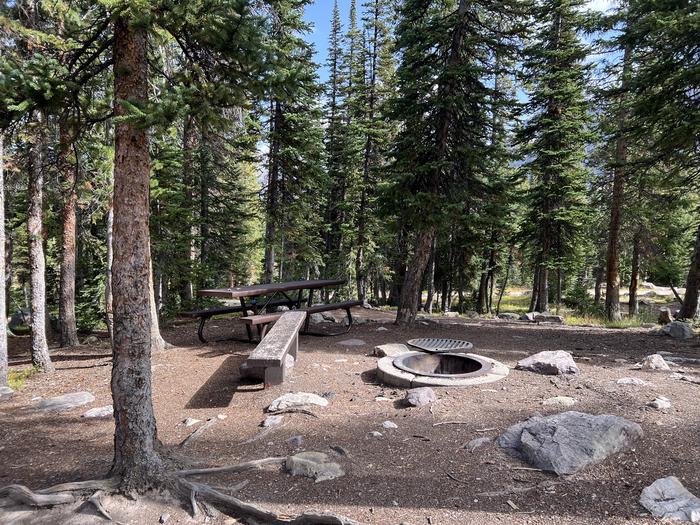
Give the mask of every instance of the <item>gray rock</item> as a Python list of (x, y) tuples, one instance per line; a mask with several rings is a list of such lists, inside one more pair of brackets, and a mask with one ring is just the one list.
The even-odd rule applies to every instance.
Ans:
[(688, 323), (680, 321), (674, 321), (663, 326), (657, 331), (653, 333), (660, 335), (667, 335), (675, 339), (689, 339), (693, 337), (694, 333), (691, 325)]
[(42, 400), (38, 404), (38, 409), (45, 411), (67, 411), (92, 402), (95, 401), (95, 397), (89, 392), (76, 392)]
[(518, 362), (516, 368), (522, 370), (526, 370), (546, 375), (575, 374), (579, 373), (579, 369), (573, 359), (572, 355), (567, 352), (559, 350), (560, 351), (545, 351), (537, 353)]
[(85, 345), (96, 345), (100, 343), (100, 339), (96, 336), (92, 335), (90, 335), (83, 340), (82, 344)]
[(480, 317), (480, 314), (477, 312), (472, 310), (468, 310), (462, 313), (463, 316), (468, 318), (471, 319), (476, 319)]
[(629, 449), (635, 441), (643, 435), (641, 427), (637, 424), (620, 417), (609, 415), (596, 416), (578, 412), (570, 411), (546, 417), (537, 415), (510, 427), (497, 440), (498, 445), (534, 466), (543, 470), (552, 471), (559, 475), (572, 474), (591, 464), (599, 463), (609, 456)]
[(372, 431), (367, 434), (371, 437), (375, 438), (379, 438), (383, 437), (383, 434), (380, 432), (376, 431)]
[(689, 492), (674, 475), (654, 481), (649, 487), (643, 488), (639, 501), (642, 506), (651, 512), (654, 517), (658, 519), (695, 523), (700, 523), (700, 499)]
[(389, 344), (379, 345), (374, 347), (374, 355), (378, 357), (384, 357), (389, 356), (393, 357), (409, 352), (407, 345), (391, 343)]
[(491, 442), (493, 438), (485, 437), (477, 438), (470, 441), (462, 447), (472, 453), (479, 448)]
[(285, 461), (285, 469), (293, 476), (302, 476), (312, 478), (317, 482), (335, 479), (346, 474), (339, 464), (330, 461), (327, 454), (319, 452), (313, 452), (309, 451), (300, 453), (292, 456), (288, 456)]
[(544, 322), (549, 323), (564, 324), (564, 318), (559, 315), (550, 314), (546, 313), (539, 314), (534, 314), (534, 322)]
[(659, 309), (659, 316), (658, 320), (660, 324), (665, 325), (671, 323), (675, 320), (673, 314), (669, 308), (664, 307)]
[(159, 518), (159, 523), (164, 524), (169, 520), (170, 516), (169, 514), (165, 513), (166, 514), (162, 514)]
[(291, 393), (285, 394), (277, 398), (269, 405), (268, 410), (270, 412), (274, 412), (284, 410), (291, 408), (298, 408), (307, 407), (314, 405), (324, 407), (328, 405), (328, 400), (315, 394), (300, 392), (298, 393)]
[(499, 319), (510, 320), (520, 320), (521, 316), (519, 314), (510, 312), (506, 312), (504, 313), (500, 313), (498, 316)]
[(382, 423), (382, 427), (386, 429), (396, 429), (399, 427), (394, 422), (387, 420)]
[(14, 394), (14, 390), (11, 388), (7, 386), (4, 386), (0, 387), (0, 401), (7, 400), (11, 399), (12, 398)]
[(321, 315), (326, 322), (337, 323), (342, 321), (342, 318), (339, 322), (339, 319), (333, 314), (329, 312), (322, 312)]
[(459, 317), (459, 313), (457, 312), (447, 311), (449, 312), (444, 312), (444, 317), (451, 318), (457, 318)]
[(669, 366), (662, 356), (658, 354), (653, 354), (644, 358), (644, 360), (639, 364), (639, 368), (645, 370), (661, 370), (666, 371), (671, 370)]
[(314, 313), (310, 315), (310, 324), (314, 325), (319, 324), (325, 322), (325, 320), (323, 316), (319, 313)]
[(184, 423), (186, 427), (189, 427), (201, 422), (201, 420), (194, 418), (188, 417), (183, 421), (183, 425)]
[(415, 388), (408, 390), (404, 399), (406, 404), (410, 406), (417, 407), (425, 406), (437, 401), (437, 396), (434, 390), (429, 387), (422, 387), (418, 388)]
[(112, 417), (114, 414), (113, 405), (105, 405), (107, 406), (93, 408), (89, 410), (82, 414), (82, 417), (87, 418), (95, 418)]
[(531, 322), (535, 322), (535, 316), (540, 314), (538, 313), (540, 312), (536, 312), (532, 311), (534, 312), (529, 312), (525, 313), (520, 316), (520, 320), (525, 321)]
[(298, 435), (290, 437), (286, 441), (286, 443), (293, 447), (298, 448), (302, 446), (303, 442), (303, 436), (299, 435)]
[(275, 427), (281, 425), (284, 419), (284, 415), (270, 415), (261, 423), (262, 427)]
[(338, 344), (344, 346), (362, 346), (366, 345), (366, 341), (359, 339), (349, 339), (347, 340), (341, 341), (336, 344)]
[(647, 386), (651, 384), (641, 379), (632, 377), (625, 377), (617, 380), (617, 384), (624, 385)]
[(576, 404), (577, 400), (571, 397), (567, 396), (555, 396), (542, 401), (542, 405), (546, 406), (565, 407), (570, 407)]
[(376, 329), (377, 332), (384, 331), (388, 331), (388, 328), (384, 327), (385, 326), (381, 326)]
[(31, 322), (31, 311), (27, 308), (16, 311), (16, 312), (11, 315), (8, 325), (11, 329), (29, 325)]
[(663, 396), (659, 396), (652, 401), (647, 404), (649, 407), (654, 408), (659, 410), (663, 410), (671, 408), (671, 403), (669, 399)]

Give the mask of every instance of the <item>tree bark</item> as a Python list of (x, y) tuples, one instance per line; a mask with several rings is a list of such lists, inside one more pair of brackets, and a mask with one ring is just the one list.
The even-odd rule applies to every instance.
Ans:
[(113, 200), (114, 172), (112, 167), (109, 179), (109, 184), (111, 188), (108, 207), (107, 220), (106, 243), (106, 258), (105, 281), (105, 317), (108, 333), (111, 341), (113, 342), (113, 326), (114, 322), (113, 315), (112, 273), (113, 255), (113, 221), (114, 217), (113, 208)]
[[(149, 211), (149, 190), (150, 162), (147, 132), (133, 123), (121, 121), (116, 125), (115, 134), (113, 262), (112, 267), (114, 319), (113, 365), (111, 386), (114, 403), (115, 431), (115, 451), (112, 474), (121, 477), (121, 491), (143, 493), (161, 483), (164, 473), (164, 464), (157, 450), (157, 433), (152, 400), (151, 375), (151, 355), (153, 310), (152, 275), (150, 258)], [(127, 100), (136, 104), (144, 104), (148, 92), (147, 31), (141, 26), (132, 27), (129, 20), (122, 16), (114, 21), (114, 78), (115, 116), (122, 116), (128, 111), (120, 101)]]
[(437, 242), (434, 238), (432, 245), (427, 275), (427, 296), (424, 308), (426, 312), (432, 314), (433, 310), (435, 290), (435, 273), (437, 250)]
[(280, 142), (277, 136), (277, 133), (280, 127), (281, 113), (281, 106), (279, 101), (274, 101), (272, 105), (272, 112), (270, 126), (270, 134), (271, 140), (268, 173), (267, 206), (265, 240), (264, 282), (269, 283), (274, 281), (275, 261), (275, 246), (277, 234), (277, 222), (279, 194), (279, 160)]
[(74, 143), (73, 134), (69, 123), (66, 118), (62, 118), (59, 124), (59, 144), (58, 161), (63, 191), (62, 230), (59, 303), (60, 343), (61, 347), (70, 346), (75, 346), (79, 344), (77, 332), (75, 309), (76, 238), (76, 206), (77, 202), (76, 183), (76, 173), (69, 159), (70, 150)]
[(601, 290), (605, 271), (604, 267), (601, 266), (596, 269), (596, 275), (594, 289), (594, 304), (599, 307), (602, 295)]
[(624, 192), (625, 174), (625, 165), (627, 161), (627, 139), (626, 135), (627, 117), (626, 98), (623, 91), (628, 87), (629, 72), (631, 65), (631, 46), (627, 45), (624, 51), (623, 59), (622, 82), (621, 88), (623, 92), (621, 97), (617, 120), (617, 130), (618, 134), (615, 145), (615, 165), (613, 169), (613, 184), (609, 228), (607, 258), (606, 294), (605, 310), (607, 319), (613, 321), (619, 321), (622, 317), (619, 300), (620, 290), (619, 261), (619, 242)]
[(179, 284), (179, 291), (181, 303), (189, 307), (193, 300), (194, 296), (193, 281), (192, 283), (194, 263), (196, 259), (195, 240), (197, 232), (195, 225), (193, 204), (194, 202), (194, 185), (195, 181), (194, 170), (194, 155), (198, 140), (197, 126), (193, 116), (189, 115), (185, 120), (183, 128), (183, 155), (182, 176), (188, 198), (188, 218), (190, 221), (190, 238), (186, 256), (188, 261), (187, 275), (180, 279)]
[(31, 355), (33, 365), (43, 372), (53, 372), (54, 366), (49, 355), (46, 334), (46, 299), (45, 276), (45, 261), (43, 247), (43, 232), (42, 215), (43, 193), (43, 168), (42, 164), (44, 137), (44, 123), (41, 115), (35, 111), (34, 120), (35, 128), (34, 141), (30, 146), (28, 201), (27, 223), (28, 233), (30, 277), (31, 343)]
[(640, 258), (640, 245), (641, 241), (639, 232), (637, 232), (634, 237), (633, 242), (633, 248), (631, 266), (631, 277), (630, 277), (628, 310), (630, 316), (638, 314), (638, 304), (637, 293), (639, 278), (639, 272), (640, 266), (639, 262)]
[(700, 283), (700, 225), (697, 231), (696, 240), (686, 281), (686, 290), (682, 306), (680, 311), (678, 317), (685, 319), (695, 319), (698, 315)]
[(3, 283), (0, 287), (0, 386), (7, 386), (8, 382), (8, 365), (7, 332), (6, 297), (5, 276), (5, 210), (4, 187), (4, 136), (2, 130), (0, 130), (0, 283)]
[(429, 227), (419, 233), (416, 239), (414, 252), (405, 277), (401, 297), (401, 301), (397, 314), (396, 322), (402, 324), (404, 323), (409, 324), (416, 320), (418, 301), (422, 280), (423, 274), (429, 260), (433, 241), (435, 236), (435, 227)]

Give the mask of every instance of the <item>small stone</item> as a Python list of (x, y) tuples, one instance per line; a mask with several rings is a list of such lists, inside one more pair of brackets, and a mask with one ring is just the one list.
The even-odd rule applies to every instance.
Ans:
[(262, 427), (266, 427), (266, 428), (278, 426), (282, 424), (284, 417), (283, 415), (271, 415), (266, 417), (266, 419), (262, 423)]
[(332, 450), (337, 454), (341, 456), (348, 457), (350, 456), (350, 454), (345, 448), (341, 446), (333, 445), (334, 446), (330, 446), (331, 450)]
[(477, 449), (491, 442), (493, 438), (485, 437), (477, 438), (472, 440), (467, 443), (462, 447), (472, 453)]
[(383, 434), (381, 432), (375, 431), (371, 431), (370, 433), (369, 431), (369, 436), (375, 438), (379, 438), (383, 437)]
[(194, 418), (189, 417), (184, 420), (183, 419), (183, 424), (187, 427), (189, 427), (201, 422), (201, 420)]
[(429, 387), (421, 387), (408, 390), (405, 397), (405, 403), (410, 406), (417, 407), (423, 407), (437, 401), (437, 396), (434, 390)]
[(409, 352), (408, 347), (402, 344), (397, 344), (391, 343), (389, 344), (379, 345), (374, 348), (374, 355), (381, 358), (386, 356), (395, 357), (402, 354)]
[(363, 340), (359, 339), (350, 339), (342, 341), (336, 343), (343, 346), (349, 346), (353, 347), (358, 346), (365, 346), (366, 344), (367, 343)]
[(11, 388), (7, 386), (4, 386), (0, 387), (0, 401), (4, 400), (8, 400), (12, 398), (14, 394), (14, 390)]
[(577, 400), (571, 397), (567, 396), (555, 396), (542, 401), (542, 405), (547, 406), (566, 407), (570, 407), (576, 404)]
[(217, 417), (219, 420), (223, 420), (227, 418), (227, 415), (223, 414), (218, 414)]
[(288, 456), (285, 461), (285, 469), (293, 476), (302, 476), (312, 478), (317, 482), (335, 479), (346, 474), (339, 464), (329, 461), (329, 457), (325, 453), (308, 451), (300, 453), (292, 456)]
[(114, 413), (113, 410), (113, 405), (105, 405), (107, 406), (93, 408), (83, 413), (81, 417), (88, 418), (93, 418), (112, 417)]
[(658, 354), (653, 354), (644, 358), (644, 360), (639, 364), (639, 368), (646, 370), (661, 370), (666, 371), (671, 370), (669, 366), (662, 356)]
[(300, 392), (298, 393), (291, 393), (285, 394), (277, 398), (269, 405), (268, 410), (270, 412), (274, 412), (284, 410), (291, 408), (297, 408), (308, 407), (312, 405), (320, 406), (324, 407), (328, 405), (328, 400), (315, 394)]
[(570, 352), (560, 351), (543, 351), (521, 360), (517, 364), (515, 369), (526, 370), (546, 375), (578, 374), (579, 370)]
[(398, 424), (397, 426), (394, 422), (387, 420), (382, 423), (383, 428), (388, 429), (394, 429), (398, 428)]
[(664, 478), (658, 479), (649, 486), (643, 489), (639, 501), (642, 506), (651, 512), (654, 517), (662, 520), (677, 521), (693, 523), (700, 523), (700, 499), (688, 491), (674, 475)]
[(159, 519), (159, 523), (164, 524), (169, 520), (170, 516), (170, 515), (166, 513), (167, 514), (162, 514)]
[(299, 435), (298, 435), (290, 437), (286, 441), (286, 443), (295, 448), (298, 448), (302, 446), (303, 442), (303, 436)]
[(391, 401), (391, 399), (383, 396), (377, 396), (376, 398), (375, 396), (375, 401), (380, 402), (384, 402)]
[(377, 332), (385, 331), (389, 331), (387, 330), (389, 329), (383, 326), (381, 326), (376, 329)]
[(671, 403), (669, 399), (663, 396), (659, 396), (652, 401), (648, 403), (648, 406), (659, 410), (663, 410), (671, 408)]
[(625, 377), (617, 380), (617, 384), (624, 385), (646, 386), (650, 384), (649, 383), (643, 380), (638, 378), (629, 377)]
[(90, 392), (76, 392), (39, 401), (38, 408), (44, 411), (54, 411), (58, 412), (71, 410), (78, 407), (95, 401), (95, 397)]

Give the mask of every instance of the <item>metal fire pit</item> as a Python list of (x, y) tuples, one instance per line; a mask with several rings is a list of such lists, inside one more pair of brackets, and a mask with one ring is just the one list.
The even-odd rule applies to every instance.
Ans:
[(393, 365), (402, 370), (418, 376), (455, 378), (456, 379), (476, 377), (488, 374), (493, 366), (491, 362), (473, 354), (467, 355), (455, 353), (438, 353), (428, 354), (420, 352), (412, 352), (397, 356), (393, 360)]
[(471, 351), (473, 348), (473, 344), (467, 341), (460, 340), (433, 338), (420, 338), (418, 339), (412, 339), (406, 342), (408, 345), (419, 350), (432, 353), (456, 353), (454, 352), (465, 353)]

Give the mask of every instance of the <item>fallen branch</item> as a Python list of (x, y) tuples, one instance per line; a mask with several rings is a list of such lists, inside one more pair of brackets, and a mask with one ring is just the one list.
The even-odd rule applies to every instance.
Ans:
[(443, 422), (433, 423), (433, 427), (444, 425), (462, 425), (471, 424), (471, 422), (461, 421), (445, 421)]
[(298, 413), (310, 416), (319, 419), (319, 416), (310, 410), (302, 408), (289, 408), (285, 409), (272, 412), (269, 414), (278, 415), (287, 414)]
[(362, 525), (357, 522), (346, 517), (330, 513), (308, 511), (296, 516), (290, 516), (282, 515), (220, 492), (205, 484), (181, 480), (182, 484), (204, 499), (215, 505), (219, 504), (237, 514), (260, 520), (271, 525)]
[(172, 472), (174, 475), (183, 477), (207, 474), (224, 473), (236, 473), (250, 470), (259, 469), (265, 466), (272, 465), (280, 465), (285, 461), (286, 457), (268, 457), (260, 459), (238, 464), (216, 467), (180, 470)]
[(465, 480), (460, 479), (455, 476), (449, 472), (446, 472), (447, 476), (451, 479), (459, 483), (464, 484), (469, 484), (469, 482)]
[(195, 430), (182, 441), (179, 445), (179, 447), (184, 447), (192, 441), (197, 438), (206, 430), (218, 422), (218, 418), (210, 418), (202, 425)]

